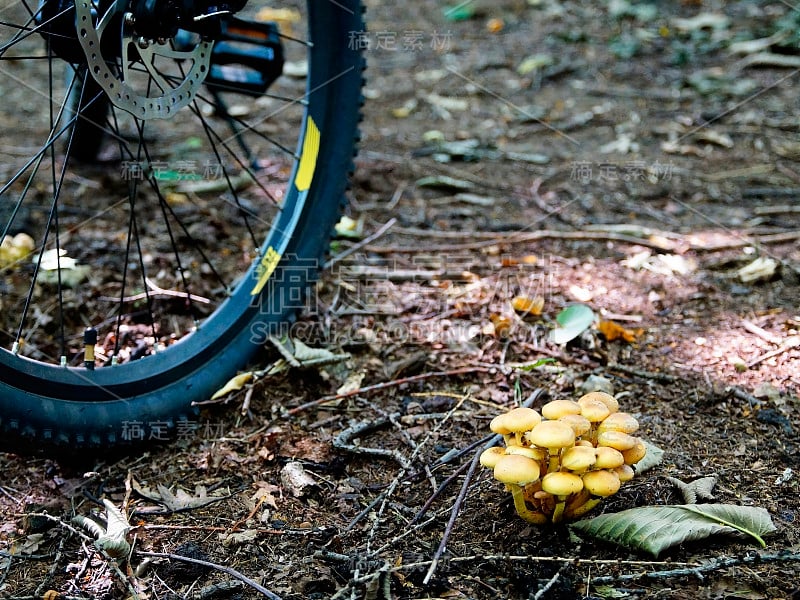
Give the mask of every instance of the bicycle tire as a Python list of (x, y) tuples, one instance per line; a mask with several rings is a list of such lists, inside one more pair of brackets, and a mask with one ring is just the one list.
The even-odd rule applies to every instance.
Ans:
[(20, 453), (84, 452), (136, 444), (153, 435), (127, 440), (123, 432), (125, 423), (159, 423), (159, 437), (173, 438), (178, 427), (195, 413), (191, 401), (206, 399), (227, 381), (266, 341), (266, 333), (285, 334), (298, 308), (297, 298), (316, 278), (319, 260), (326, 252), (334, 225), (341, 213), (354, 158), (362, 100), (361, 91), (365, 63), (361, 51), (351, 43), (352, 33), (364, 30), (360, 1), (348, 0), (335, 3), (307, 2), (309, 47), (304, 113), (294, 162), (281, 208), (271, 225), (258, 257), (226, 300), (196, 330), (162, 352), (118, 365), (90, 370), (80, 367), (68, 367), (27, 358), (6, 348), (0, 348), (0, 449)]

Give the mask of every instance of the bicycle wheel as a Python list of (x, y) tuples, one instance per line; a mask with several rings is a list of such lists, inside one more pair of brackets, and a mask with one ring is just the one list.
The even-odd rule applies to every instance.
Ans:
[[(5, 131), (0, 158), (0, 444), (8, 451), (86, 450), (171, 438), (190, 422), (192, 401), (207, 398), (236, 372), (271, 335), (283, 335), (297, 310), (308, 306), (307, 288), (314, 279), (341, 209), (352, 164), (361, 97), (363, 58), (352, 39), (363, 27), (360, 2), (287, 2), (279, 13), (260, 14), (251, 6), (236, 15), (244, 20), (229, 27), (229, 42), (214, 49), (195, 35), (146, 41), (125, 32), (129, 22), (108, 26), (106, 19), (118, 3), (89, 4), (89, 0), (45, 0), (34, 10), (23, 0), (4, 9), (0, 18), (0, 127)], [(86, 165), (72, 158), (91, 156), (97, 149), (97, 135), (80, 140), (87, 127), (70, 126), (69, 110), (78, 107), (77, 120), (98, 118), (90, 109), (100, 103), (109, 109), (101, 127), (105, 144), (116, 153), (116, 164)], [(94, 73), (64, 85), (64, 60)], [(78, 22), (79, 44), (51, 25)], [(70, 104), (79, 81), (84, 81), (79, 102)]]
[(70, 90), (70, 94), (66, 102), (62, 122), (73, 129), (75, 133), (63, 136), (76, 141), (71, 148), (70, 156), (74, 159), (86, 163), (97, 159), (99, 153), (105, 137), (104, 130), (109, 108), (109, 103), (100, 86), (88, 73), (85, 66), (75, 67), (71, 65), (66, 69), (66, 88)]

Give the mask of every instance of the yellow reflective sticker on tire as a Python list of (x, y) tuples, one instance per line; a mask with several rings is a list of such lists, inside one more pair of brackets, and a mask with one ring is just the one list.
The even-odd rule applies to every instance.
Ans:
[(281, 258), (281, 255), (271, 247), (268, 247), (266, 252), (260, 261), (256, 271), (258, 278), (257, 282), (250, 295), (254, 295), (260, 293), (266, 283), (276, 268)]
[(302, 192), (309, 189), (312, 181), (317, 161), (320, 143), (320, 132), (313, 119), (309, 116), (307, 120), (302, 152), (300, 158), (295, 181), (295, 185), (298, 191)]

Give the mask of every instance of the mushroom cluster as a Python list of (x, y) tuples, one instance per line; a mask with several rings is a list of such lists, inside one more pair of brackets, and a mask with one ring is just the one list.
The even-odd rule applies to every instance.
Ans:
[(540, 413), (530, 408), (516, 408), (493, 419), (490, 425), (491, 431), (504, 436), (505, 447), (492, 447), (481, 453), (481, 465), (494, 470), (494, 477), (510, 489), (517, 512), (524, 520), (539, 524), (579, 518), (597, 505), (603, 498), (615, 494), (623, 483), (632, 479), (635, 474), (632, 466), (645, 456), (646, 448), (642, 440), (632, 435), (638, 428), (638, 422), (632, 415), (619, 411), (618, 401), (607, 393), (596, 391), (582, 396), (578, 401), (554, 400), (544, 405)]

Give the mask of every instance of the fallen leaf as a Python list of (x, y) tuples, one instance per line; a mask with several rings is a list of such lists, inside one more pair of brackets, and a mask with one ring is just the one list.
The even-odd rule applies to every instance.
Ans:
[(364, 371), (352, 371), (347, 377), (341, 386), (336, 390), (336, 394), (347, 394), (355, 391), (361, 388), (362, 382), (366, 374)]
[(25, 233), (20, 233), (14, 236), (6, 235), (0, 244), (0, 268), (5, 268), (13, 265), (27, 256), (32, 253), (35, 248), (35, 242), (31, 236)]
[(635, 330), (627, 329), (612, 321), (608, 320), (602, 320), (596, 325), (599, 332), (603, 334), (607, 341), (613, 341), (621, 339), (629, 343), (635, 342), (637, 336), (641, 335), (644, 331), (640, 328)]
[(518, 75), (526, 75), (545, 67), (553, 65), (555, 61), (551, 55), (547, 54), (538, 54), (527, 57), (523, 60), (517, 68)]
[(748, 283), (757, 281), (770, 279), (776, 272), (778, 265), (777, 261), (768, 257), (760, 257), (736, 271), (739, 278), (743, 283)]
[(668, 476), (666, 479), (678, 488), (686, 504), (696, 504), (698, 499), (705, 500), (714, 500), (712, 491), (717, 481), (716, 476), (710, 476), (702, 477), (691, 482), (686, 483), (677, 478)]
[(454, 111), (461, 112), (466, 111), (469, 107), (469, 103), (466, 99), (442, 96), (435, 93), (433, 93), (426, 96), (426, 100), (432, 105), (445, 111)]
[[(135, 479), (131, 482), (133, 490), (140, 496), (163, 506), (167, 510), (162, 512), (176, 512), (195, 509), (228, 498), (228, 496), (208, 496), (205, 486), (196, 485), (194, 496), (179, 487), (174, 495), (169, 488), (161, 484), (157, 484), (157, 491), (141, 486)], [(160, 511), (151, 507), (143, 510), (138, 508), (136, 512), (153, 514)]]
[(241, 545), (255, 541), (258, 535), (258, 531), (254, 529), (251, 529), (240, 532), (226, 534), (220, 534), (219, 537), (224, 547), (229, 547)]
[(556, 320), (559, 326), (550, 332), (550, 340), (557, 344), (564, 344), (579, 336), (591, 326), (595, 319), (595, 314), (587, 305), (581, 304), (576, 304), (567, 307), (556, 316)]
[(521, 313), (525, 313), (537, 316), (542, 314), (545, 300), (542, 296), (536, 296), (532, 298), (525, 296), (517, 296), (512, 299), (511, 304), (514, 310)]
[(776, 530), (769, 514), (764, 508), (723, 504), (692, 505), (647, 506), (604, 515), (572, 524), (571, 528), (581, 534), (619, 545), (628, 549), (648, 552), (656, 558), (665, 549), (683, 542), (704, 539), (716, 534), (730, 534), (749, 535), (756, 539), (762, 547), (766, 546), (762, 536)]
[(295, 461), (286, 464), (281, 471), (280, 477), (282, 486), (290, 493), (297, 498), (304, 496), (309, 488), (316, 486), (316, 482), (305, 470), (302, 463)]
[(343, 215), (339, 221), (334, 227), (337, 236), (352, 239), (357, 239), (361, 237), (363, 233), (363, 228), (364, 222), (363, 217), (356, 219)]
[(416, 185), (419, 187), (426, 187), (440, 189), (459, 191), (468, 191), (474, 188), (474, 184), (468, 181), (445, 176), (429, 176), (417, 180)]
[(251, 500), (265, 504), (275, 509), (278, 509), (275, 494), (280, 492), (280, 487), (265, 481), (258, 481), (253, 484), (256, 489), (255, 493), (252, 495)]
[(252, 372), (245, 372), (237, 375), (230, 379), (223, 387), (218, 390), (211, 396), (211, 400), (215, 400), (224, 396), (234, 391), (238, 391), (247, 383), (253, 379), (254, 373)]
[(498, 33), (504, 29), (505, 25), (503, 19), (499, 18), (492, 18), (487, 21), (486, 26), (487, 31), (491, 33)]
[(391, 114), (396, 118), (407, 118), (417, 107), (418, 103), (416, 98), (412, 98), (405, 102), (402, 106), (395, 108), (391, 109)]

